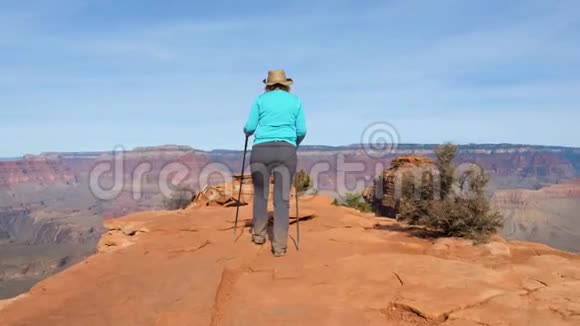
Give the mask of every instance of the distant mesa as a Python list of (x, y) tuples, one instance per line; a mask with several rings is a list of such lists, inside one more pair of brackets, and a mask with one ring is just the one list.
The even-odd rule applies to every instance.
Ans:
[(137, 152), (155, 152), (157, 151), (162, 152), (173, 151), (188, 152), (199, 151), (189, 146), (183, 145), (162, 145), (160, 146), (138, 147), (136, 147), (130, 151)]

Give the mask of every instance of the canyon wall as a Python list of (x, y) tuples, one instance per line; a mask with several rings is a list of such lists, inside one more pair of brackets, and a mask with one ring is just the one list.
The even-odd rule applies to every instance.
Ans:
[[(515, 188), (538, 189), (546, 185), (553, 184), (562, 180), (580, 177), (580, 148), (552, 147), (516, 145), (460, 145), (455, 164), (475, 164), (488, 173), (491, 177), (491, 189), (511, 189)], [(304, 169), (312, 174), (312, 170), (323, 170), (318, 176), (317, 185), (320, 190), (336, 190), (337, 175), (349, 169), (344, 177), (348, 189), (359, 181), (369, 184), (374, 176), (390, 166), (390, 162), (393, 158), (403, 155), (411, 155), (426, 156), (434, 158), (434, 151), (437, 145), (411, 145), (402, 144), (393, 150), (385, 154), (379, 151), (368, 150), (365, 145), (355, 145), (338, 147), (320, 146), (304, 146), (299, 149), (299, 169)], [(223, 163), (234, 171), (239, 171), (241, 164), (242, 151), (221, 151), (217, 150), (206, 153), (210, 161)]]
[(492, 199), (492, 205), (504, 214), (505, 224), (501, 234), (509, 239), (524, 240), (545, 243), (557, 248), (565, 250), (580, 252), (580, 180), (571, 180), (537, 190), (520, 189), (516, 190), (504, 190), (496, 192)]

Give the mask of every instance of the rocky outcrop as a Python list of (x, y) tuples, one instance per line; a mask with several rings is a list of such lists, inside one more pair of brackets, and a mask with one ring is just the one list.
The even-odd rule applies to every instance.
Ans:
[(374, 180), (372, 185), (366, 188), (363, 192), (363, 197), (374, 209), (380, 216), (396, 217), (399, 212), (403, 195), (403, 183), (412, 186), (418, 185), (421, 186), (432, 186), (433, 176), (438, 173), (430, 158), (420, 156), (408, 155), (395, 158), (391, 162), (390, 168), (382, 171)]
[(144, 223), (135, 222), (125, 223), (117, 220), (111, 219), (105, 221), (104, 225), (108, 232), (102, 236), (97, 246), (97, 251), (101, 253), (114, 251), (131, 245), (137, 241), (138, 237), (141, 233), (146, 233), (150, 230), (142, 224)]
[[(253, 187), (251, 177), (248, 175), (244, 176), (240, 175), (234, 175), (232, 180), (218, 185), (208, 185), (198, 193), (193, 200), (193, 206), (219, 206), (230, 207), (240, 205), (246, 205), (252, 200), (253, 194)], [(240, 198), (238, 201), (238, 194)]]
[(580, 321), (580, 257), (538, 244), (505, 241), (498, 237), (488, 244), (480, 246), (458, 239), (433, 239), (420, 236), (416, 228), (331, 205), (328, 197), (302, 197), (302, 207), (315, 211), (316, 218), (303, 221), (300, 251), (296, 250), (291, 240), (288, 254), (281, 258), (273, 257), (267, 246), (256, 246), (250, 242), (250, 207), (241, 207), (241, 222), (245, 230), (234, 240), (232, 230), (234, 210), (220, 207), (200, 207), (171, 212), (138, 213), (115, 221), (107, 228), (128, 238), (132, 242), (113, 251), (106, 250), (38, 284), (25, 296), (4, 304), (0, 302), (0, 325), (53, 325), (72, 324), (143, 325), (236, 325), (251, 320), (252, 325), (353, 325), (577, 325)]

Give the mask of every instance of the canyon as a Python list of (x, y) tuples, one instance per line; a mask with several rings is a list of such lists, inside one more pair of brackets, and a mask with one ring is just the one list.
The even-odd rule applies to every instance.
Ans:
[(505, 222), (502, 234), (505, 238), (547, 243), (554, 247), (571, 251), (580, 251), (580, 180), (570, 180), (536, 190), (522, 189), (497, 191), (492, 197), (492, 205), (503, 213)]
[[(0, 298), (7, 298), (26, 291), (39, 280), (68, 267), (85, 257), (94, 253), (97, 241), (105, 231), (103, 219), (123, 216), (135, 212), (163, 209), (164, 192), (175, 188), (172, 182), (179, 181), (179, 186), (199, 190), (205, 185), (222, 182), (233, 173), (239, 173), (243, 152), (232, 150), (201, 151), (187, 146), (170, 145), (135, 149), (129, 151), (74, 153), (47, 153), (0, 161)], [(491, 176), (490, 193), (493, 205), (505, 214), (506, 222), (501, 234), (510, 239), (537, 241), (565, 250), (580, 251), (578, 209), (580, 184), (574, 180), (580, 177), (580, 149), (576, 148), (500, 144), (496, 145), (460, 145), (456, 163), (461, 166), (478, 166)], [(434, 145), (402, 144), (387, 154), (363, 145), (334, 147), (324, 146), (302, 146), (299, 151), (299, 167), (314, 176), (314, 184), (319, 193), (334, 196), (359, 191), (397, 156), (412, 154), (433, 157)]]

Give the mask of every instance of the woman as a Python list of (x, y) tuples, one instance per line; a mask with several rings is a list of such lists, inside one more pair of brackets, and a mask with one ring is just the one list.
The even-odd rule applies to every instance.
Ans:
[(244, 131), (247, 136), (255, 135), (250, 162), (254, 192), (252, 241), (260, 246), (266, 242), (268, 219), (267, 207), (270, 175), (274, 175), (274, 225), (272, 235), (272, 253), (278, 257), (286, 253), (289, 224), (289, 206), (291, 183), (296, 170), (297, 160), (296, 148), (302, 141), (306, 134), (305, 118), (301, 102), (298, 98), (290, 93), (290, 87), (293, 83), (292, 79), (286, 77), (284, 70), (274, 70), (268, 72), (268, 78), (264, 80), (266, 92), (256, 99), (251, 109)]

